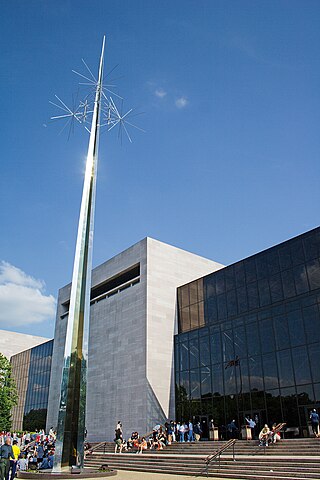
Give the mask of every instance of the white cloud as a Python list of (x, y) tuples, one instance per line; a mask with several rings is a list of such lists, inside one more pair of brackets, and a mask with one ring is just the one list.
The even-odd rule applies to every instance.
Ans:
[(164, 98), (167, 94), (167, 93), (164, 89), (160, 88), (157, 88), (154, 93), (155, 93), (156, 96), (160, 98)]
[(177, 99), (176, 99), (175, 103), (176, 107), (181, 109), (186, 107), (187, 106), (189, 102), (186, 97), (181, 97)]
[(0, 264), (0, 327), (10, 327), (40, 323), (51, 319), (55, 316), (56, 302), (55, 298), (51, 295), (44, 295), (45, 283), (27, 274), (20, 269), (6, 262), (2, 261)]

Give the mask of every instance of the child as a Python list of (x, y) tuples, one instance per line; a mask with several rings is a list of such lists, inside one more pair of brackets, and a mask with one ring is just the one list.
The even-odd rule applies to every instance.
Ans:
[(17, 469), (20, 471), (26, 471), (28, 466), (28, 462), (24, 454), (21, 454), (18, 459), (17, 462)]

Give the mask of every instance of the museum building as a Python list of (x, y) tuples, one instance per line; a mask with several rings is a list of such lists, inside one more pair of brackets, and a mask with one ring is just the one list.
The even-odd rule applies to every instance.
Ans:
[[(244, 423), (244, 418), (250, 416), (257, 418), (260, 426), (265, 423), (287, 422), (287, 435), (306, 436), (310, 435), (309, 413), (312, 408), (320, 408), (320, 227), (226, 267), (212, 261), (147, 237), (94, 269), (92, 273), (86, 424), (89, 441), (113, 440), (115, 423), (121, 419), (126, 437), (136, 430), (143, 434), (149, 432), (155, 424), (171, 419), (200, 421), (206, 438), (209, 418), (213, 418), (223, 436), (225, 427), (233, 418), (239, 427)], [(17, 430), (57, 426), (57, 420), (63, 355), (71, 285), (67, 285), (59, 291), (54, 341), (48, 341), (10, 357), (19, 393), (19, 403), (13, 410), (13, 428)], [(16, 350), (12, 340), (10, 347), (13, 352), (21, 350), (21, 338)], [(13, 332), (3, 332), (8, 336), (14, 337)], [(43, 340), (37, 337), (32, 342)]]
[(288, 428), (287, 435), (309, 436), (309, 415), (311, 408), (320, 408), (320, 227), (198, 279), (178, 288), (178, 332), (174, 337), (175, 351), (176, 416), (179, 421), (191, 419), (201, 422), (205, 437), (209, 419), (213, 418), (215, 425), (220, 426), (222, 436), (225, 432), (225, 426), (234, 419), (239, 428), (249, 416), (258, 420), (259, 425), (286, 422)]

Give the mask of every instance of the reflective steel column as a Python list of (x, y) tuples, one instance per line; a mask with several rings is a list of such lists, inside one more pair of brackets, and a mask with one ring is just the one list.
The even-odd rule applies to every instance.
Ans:
[(92, 250), (96, 185), (96, 175), (98, 155), (99, 135), (99, 126), (103, 72), (103, 62), (105, 42), (105, 36), (103, 41), (99, 67), (98, 80), (96, 86), (94, 108), (91, 126), (81, 206), (73, 271), (70, 302), (64, 356), (64, 362), (62, 374), (56, 445), (54, 464), (54, 473), (69, 469), (73, 464), (83, 468), (84, 452), (84, 443), (86, 396), (86, 379), (88, 355), (88, 343), (92, 258)]

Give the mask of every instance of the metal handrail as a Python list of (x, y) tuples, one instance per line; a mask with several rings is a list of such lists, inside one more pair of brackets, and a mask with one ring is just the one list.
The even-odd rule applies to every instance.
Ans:
[[(219, 459), (219, 467), (220, 469), (221, 454), (226, 450), (231, 447), (233, 448), (233, 461), (235, 461), (235, 457), (234, 446), (237, 440), (235, 439), (230, 439), (228, 442), (221, 447), (214, 453), (206, 457), (205, 462), (205, 467), (207, 478), (208, 476), (208, 471), (210, 463), (214, 460)], [(201, 476), (203, 472), (202, 470), (201, 474)]]

